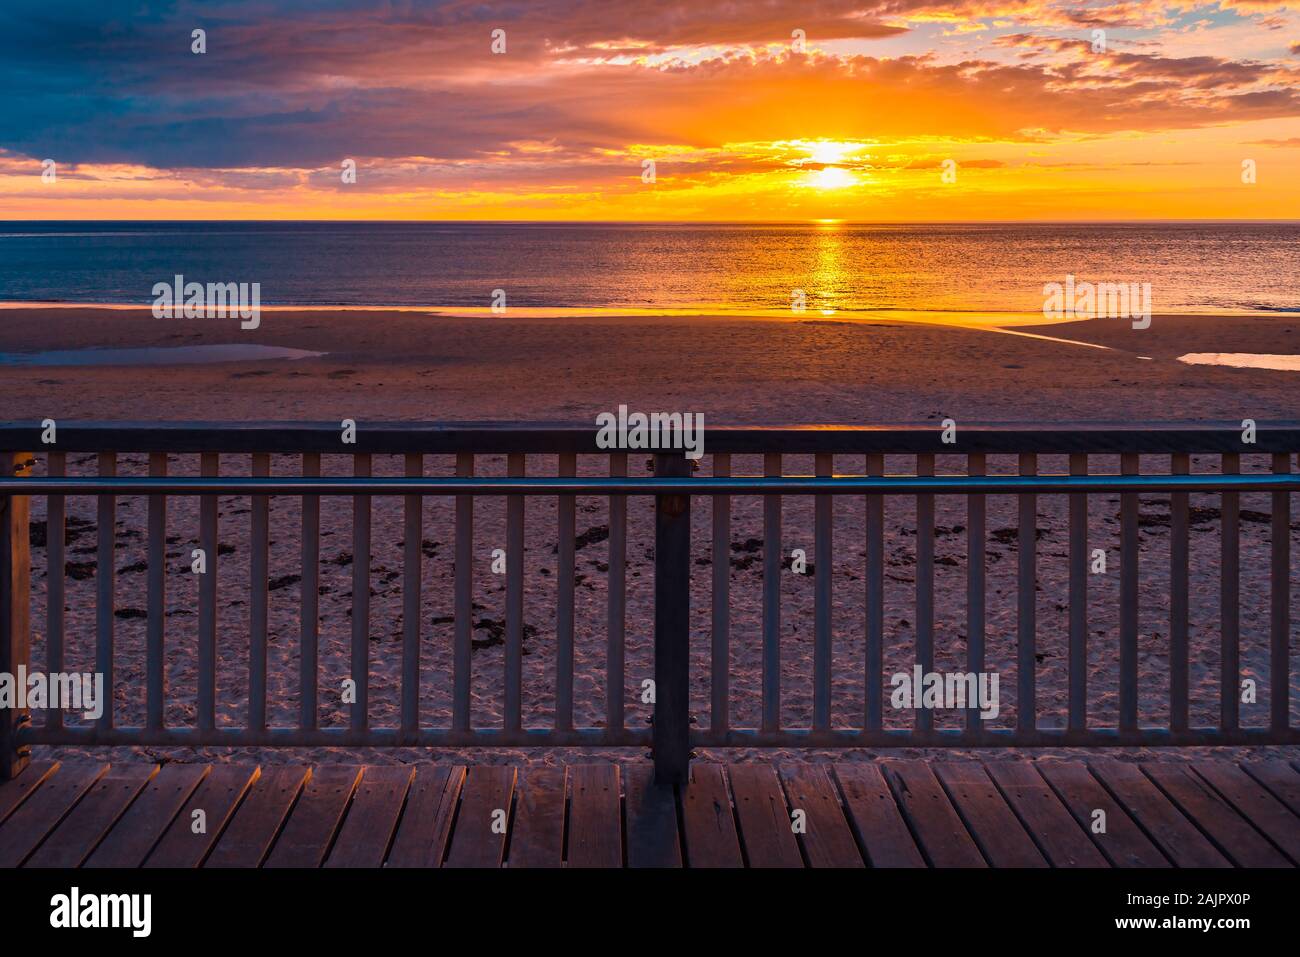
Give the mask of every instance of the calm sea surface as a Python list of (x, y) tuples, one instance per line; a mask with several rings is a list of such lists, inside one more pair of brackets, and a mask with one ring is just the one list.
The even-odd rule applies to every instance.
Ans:
[(262, 304), (333, 306), (487, 307), (495, 289), (505, 289), (508, 306), (552, 310), (789, 311), (793, 289), (804, 290), (809, 311), (933, 310), (959, 312), (1038, 312), (1043, 306), (1043, 285), (1073, 274), (1078, 280), (1150, 283), (1155, 312), (1300, 311), (1300, 224), (770, 225), (639, 225), (601, 224), (0, 222), (0, 301), (149, 304), (153, 285), (182, 273), (188, 282), (260, 282)]

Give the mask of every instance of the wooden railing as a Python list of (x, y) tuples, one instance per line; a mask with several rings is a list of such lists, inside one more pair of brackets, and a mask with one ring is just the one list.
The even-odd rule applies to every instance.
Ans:
[[(70, 496), (96, 497), (95, 667), (114, 688), (115, 548), (118, 496), (147, 498), (147, 622), (144, 723), (118, 727), (112, 701), (96, 723), (69, 723), (55, 710), (38, 726), (22, 708), (0, 712), (0, 775), (16, 773), (32, 744), (199, 746), (651, 746), (660, 779), (681, 780), (693, 747), (772, 746), (1064, 746), (1300, 743), (1290, 712), (1291, 496), (1300, 486), (1290, 458), (1300, 441), (1296, 425), (1261, 426), (1248, 444), (1240, 427), (962, 427), (955, 437), (936, 426), (873, 428), (710, 428), (704, 440), (712, 474), (698, 477), (682, 452), (599, 449), (594, 427), (479, 424), (360, 424), (350, 445), (333, 424), (58, 424), (56, 443), (43, 446), (36, 423), (0, 424), (0, 449), (44, 448), (41, 454), (5, 452), (0, 488), (0, 673), (31, 665), (29, 510), (32, 497), (46, 497), (46, 672), (62, 672), (65, 658), (64, 522)], [(986, 671), (987, 499), (1005, 494), (1018, 500), (1014, 727), (989, 727), (972, 705), (960, 727), (936, 727), (932, 709), (916, 708), (911, 728), (885, 721), (885, 501), (902, 499), (915, 508), (915, 663), (925, 674), (935, 671), (935, 496), (958, 496), (965, 501), (965, 669)], [(321, 727), (318, 686), (320, 502), (336, 495), (352, 500), (351, 676), (357, 688), (347, 727)], [(298, 722), (294, 728), (268, 726), (268, 505), (274, 495), (302, 499)], [(208, 564), (197, 591), (197, 685), (193, 721), (180, 727), (166, 722), (165, 556), (169, 498), (198, 497), (197, 539)], [(575, 727), (575, 501), (596, 495), (609, 503), (604, 726)], [(476, 727), (471, 720), (475, 497), (505, 497), (504, 682), (500, 726)], [(248, 720), (239, 728), (217, 722), (218, 496), (249, 497)], [(525, 498), (554, 497), (557, 506), (553, 718), (548, 728), (525, 725), (523, 703)], [(1220, 496), (1219, 719), (1212, 727), (1189, 724), (1189, 494)], [(420, 719), (423, 502), (432, 495), (455, 501), (450, 720), (432, 727)], [(790, 728), (782, 718), (782, 520), (785, 495), (814, 498), (812, 672), (811, 722)], [(733, 498), (762, 497), (761, 718), (754, 727), (732, 727), (730, 594)], [(370, 724), (372, 501), (403, 500), (401, 691), (398, 723), (377, 728)], [(1119, 495), (1118, 721), (1111, 727), (1090, 723), (1088, 673), (1089, 494)], [(1168, 710), (1162, 727), (1144, 723), (1139, 712), (1139, 500), (1144, 492), (1170, 495)], [(1068, 698), (1063, 727), (1041, 725), (1036, 684), (1039, 496), (1068, 499), (1068, 589), (1056, 599), (1068, 607)], [(1240, 497), (1244, 492), (1270, 495), (1267, 722), (1243, 725), (1240, 713)], [(628, 727), (625, 694), (627, 496), (651, 498), (654, 506), (654, 689), (652, 727)], [(849, 726), (833, 725), (834, 612), (835, 500), (864, 510), (865, 546), (860, 593), (864, 608), (862, 695)], [(691, 506), (697, 495), (712, 500), (711, 619), (707, 631), (710, 722), (693, 727), (691, 716)], [(222, 454), (251, 455), (251, 475), (221, 476)], [(272, 453), (301, 455), (299, 475), (271, 476)], [(147, 453), (148, 475), (118, 475), (119, 455)], [(68, 475), (68, 453), (95, 454), (97, 475)], [(321, 475), (321, 455), (351, 457), (352, 476)], [(475, 475), (476, 456), (506, 456), (506, 475)], [(815, 476), (784, 475), (785, 456), (813, 456)], [(763, 475), (732, 475), (733, 457), (762, 455)], [(557, 456), (556, 476), (526, 475), (529, 456)], [(373, 475), (373, 456), (402, 456), (402, 475)], [(628, 455), (654, 457), (654, 476), (628, 477)], [(168, 475), (171, 458), (197, 455), (199, 475)], [(1068, 456), (1068, 474), (1039, 474), (1039, 456)], [(1090, 474), (1089, 457), (1119, 456), (1119, 473)], [(454, 475), (426, 476), (426, 455), (454, 461)], [(602, 456), (607, 475), (579, 475), (579, 457)], [(989, 456), (1013, 456), (1017, 474), (989, 474)], [(936, 475), (936, 456), (964, 460), (963, 474)], [(1191, 473), (1191, 456), (1218, 456), (1220, 471)], [(909, 474), (886, 474), (886, 455), (915, 462)], [(1272, 471), (1241, 471), (1241, 455), (1265, 457)], [(861, 472), (834, 474), (837, 456), (862, 463)], [(1141, 471), (1142, 456), (1169, 462), (1168, 471)]]

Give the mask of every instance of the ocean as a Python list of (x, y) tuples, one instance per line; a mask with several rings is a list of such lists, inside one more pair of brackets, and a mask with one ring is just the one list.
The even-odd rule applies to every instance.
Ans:
[(1079, 281), (1149, 283), (1155, 313), (1300, 311), (1300, 223), (967, 224), (933, 225), (846, 224), (660, 224), (276, 222), (49, 222), (0, 222), (0, 302), (151, 304), (153, 285), (183, 275), (188, 282), (260, 282), (263, 305), (398, 307), (455, 311), (489, 309), (495, 290), (504, 290), (506, 307), (547, 312), (787, 313), (800, 290), (808, 311), (826, 314), (905, 310), (1006, 313), (1041, 312), (1044, 285), (1074, 275)]

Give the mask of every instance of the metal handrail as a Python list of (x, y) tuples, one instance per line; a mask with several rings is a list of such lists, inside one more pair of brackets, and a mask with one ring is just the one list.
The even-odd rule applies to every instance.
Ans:
[[(1242, 443), (1242, 424), (1239, 420), (1190, 424), (1183, 422), (1071, 422), (1050, 424), (1030, 422), (961, 422), (948, 442), (938, 421), (873, 425), (815, 424), (780, 426), (746, 426), (706, 423), (703, 443), (707, 453), (762, 454), (778, 450), (784, 454), (840, 453), (1053, 454), (1284, 453), (1300, 450), (1300, 420), (1258, 421), (1254, 444)], [(649, 454), (667, 449), (612, 449), (599, 447), (594, 423), (519, 422), (374, 422), (358, 419), (354, 444), (340, 442), (340, 422), (260, 421), (89, 422), (58, 421), (57, 444), (46, 449), (68, 452), (370, 453), (379, 454), (473, 452), (479, 454), (553, 454), (562, 452), (600, 454), (621, 451)], [(40, 420), (0, 422), (0, 449), (42, 449)]]
[(0, 494), (42, 495), (151, 494), (206, 495), (581, 495), (649, 495), (672, 494), (711, 495), (778, 494), (994, 494), (1116, 492), (1300, 492), (1300, 474), (1209, 474), (1184, 475), (1068, 474), (984, 476), (869, 476), (865, 475), (684, 477), (680, 478), (568, 477), (451, 477), (351, 476), (327, 477), (167, 476), (95, 476), (23, 478), (0, 477)]

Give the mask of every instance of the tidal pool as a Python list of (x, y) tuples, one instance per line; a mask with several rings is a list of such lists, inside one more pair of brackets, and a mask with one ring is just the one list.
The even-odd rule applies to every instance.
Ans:
[(1249, 368), (1279, 371), (1300, 371), (1300, 355), (1233, 353), (1196, 353), (1179, 356), (1177, 361), (1195, 365), (1216, 365), (1239, 368)]
[(23, 366), (99, 366), (116, 365), (135, 366), (211, 363), (282, 359), (292, 360), (322, 356), (327, 353), (285, 347), (251, 344), (216, 344), (167, 347), (112, 348), (90, 348), (46, 351), (31, 353), (0, 353), (0, 365)]

